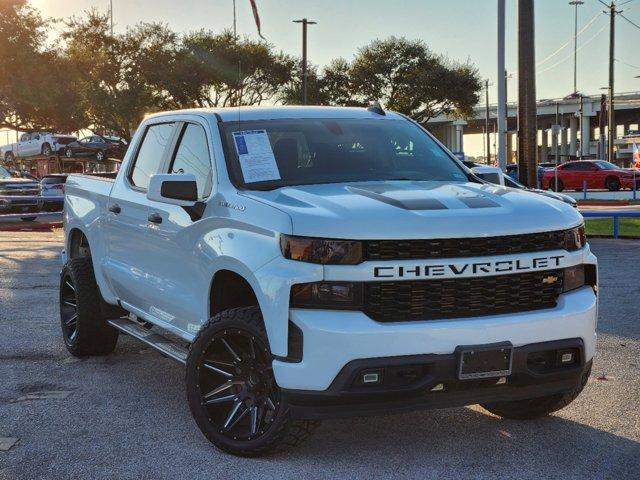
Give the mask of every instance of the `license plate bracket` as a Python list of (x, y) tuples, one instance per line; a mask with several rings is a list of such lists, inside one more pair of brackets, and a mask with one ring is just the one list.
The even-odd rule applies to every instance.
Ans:
[(510, 376), (512, 372), (513, 352), (513, 345), (509, 342), (501, 342), (501, 343), (466, 346), (460, 346), (455, 349), (458, 357), (458, 378), (461, 380), (474, 380)]

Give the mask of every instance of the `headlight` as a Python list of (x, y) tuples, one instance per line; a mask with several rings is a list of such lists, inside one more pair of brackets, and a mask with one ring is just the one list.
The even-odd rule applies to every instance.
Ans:
[(565, 249), (569, 251), (578, 250), (584, 247), (586, 243), (585, 227), (582, 224), (581, 226), (565, 231), (565, 235), (564, 244)]
[(293, 260), (319, 264), (331, 264), (354, 265), (358, 264), (362, 262), (362, 243), (358, 241), (342, 240), (320, 239), (282, 235), (280, 241), (281, 250), (284, 257)]
[(347, 282), (319, 282), (315, 283), (297, 284), (292, 286), (291, 293), (291, 308), (297, 308), (354, 309), (361, 308), (363, 295), (362, 284)]

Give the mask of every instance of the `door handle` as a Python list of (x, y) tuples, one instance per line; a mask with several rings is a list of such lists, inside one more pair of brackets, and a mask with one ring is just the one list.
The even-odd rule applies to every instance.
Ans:
[(161, 215), (155, 212), (150, 214), (149, 213), (148, 220), (149, 222), (157, 224), (161, 224), (162, 223), (162, 219)]
[(113, 213), (116, 214), (122, 213), (121, 212), (121, 207), (117, 204), (112, 204), (109, 208), (108, 210)]

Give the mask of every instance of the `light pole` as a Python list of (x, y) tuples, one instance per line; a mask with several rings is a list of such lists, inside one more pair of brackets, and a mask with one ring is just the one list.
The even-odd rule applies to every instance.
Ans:
[(584, 4), (584, 1), (580, 0), (572, 0), (568, 4), (575, 6), (574, 27), (574, 87), (573, 91), (574, 95), (577, 93), (577, 37), (578, 15), (578, 6)]
[(316, 24), (317, 22), (308, 20), (307, 18), (304, 18), (300, 20), (294, 20), (293, 23), (302, 23), (303, 30), (302, 31), (302, 95), (303, 105), (307, 105), (307, 26)]

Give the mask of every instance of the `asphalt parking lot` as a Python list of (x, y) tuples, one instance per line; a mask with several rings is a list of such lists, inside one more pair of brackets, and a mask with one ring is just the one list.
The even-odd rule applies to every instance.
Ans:
[(183, 368), (132, 339), (121, 336), (116, 352), (108, 357), (79, 360), (70, 356), (63, 346), (58, 325), (57, 294), (61, 233), (1, 232), (0, 237), (0, 480), (65, 479), (332, 478), (498, 478), (625, 479), (640, 478), (640, 277), (638, 271), (639, 241), (594, 239), (591, 246), (600, 260), (600, 283), (601, 291), (598, 352), (592, 376), (583, 394), (567, 408), (546, 419), (528, 422), (502, 420), (476, 407), (420, 412), (387, 417), (327, 421), (303, 446), (285, 453), (250, 460), (232, 457), (216, 450), (202, 437), (190, 415), (183, 388)]

